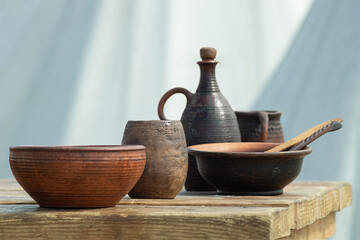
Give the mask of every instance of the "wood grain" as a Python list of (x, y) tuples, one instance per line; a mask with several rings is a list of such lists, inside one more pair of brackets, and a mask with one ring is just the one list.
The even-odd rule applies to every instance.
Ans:
[(297, 136), (286, 142), (271, 149), (266, 151), (267, 152), (279, 152), (287, 149), (297, 144), (303, 140), (310, 136), (317, 131), (334, 121), (343, 122), (343, 119), (339, 118), (335, 118), (330, 120), (329, 120), (322, 123), (313, 127)]
[[(0, 214), (0, 231), (2, 239), (8, 239), (17, 237), (44, 239), (48, 238), (63, 239), (116, 239), (120, 238), (131, 239), (182, 239), (190, 237), (204, 239), (233, 239), (240, 235), (245, 238), (266, 239), (272, 239), (277, 238), (279, 234), (290, 234), (289, 226), (281, 225), (281, 221), (274, 221), (274, 217), (287, 209), (240, 208), (232, 207), (227, 208), (219, 207), (187, 207), (169, 206), (165, 209), (152, 206), (119, 206), (115, 208), (109, 208), (93, 210), (83, 210), (61, 211), (37, 208), (36, 206), (20, 207), (8, 205), (0, 208), (1, 212), (7, 212), (7, 214)], [(278, 231), (268, 231), (274, 228)]]
[(291, 230), (291, 235), (280, 239), (281, 240), (301, 239), (304, 240), (324, 239), (328, 239), (334, 235), (335, 235), (336, 230), (336, 226), (335, 213), (333, 212), (326, 217), (321, 219), (316, 220), (314, 223), (298, 230)]
[(351, 204), (351, 184), (343, 182), (332, 182), (318, 181), (294, 182), (284, 189), (284, 194), (277, 196), (222, 196), (204, 192), (196, 193), (181, 192), (175, 199), (135, 199), (125, 198), (114, 208), (61, 210), (40, 208), (29, 198), (14, 181), (0, 181), (0, 231), (1, 239), (27, 238), (40, 239), (52, 238), (57, 239), (134, 239), (251, 239), (308, 239), (327, 238), (335, 234), (335, 212)]

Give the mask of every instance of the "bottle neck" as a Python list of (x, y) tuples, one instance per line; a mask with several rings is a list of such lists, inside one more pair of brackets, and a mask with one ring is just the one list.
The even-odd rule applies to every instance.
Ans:
[(220, 92), (219, 86), (218, 86), (215, 73), (215, 69), (216, 65), (219, 62), (215, 61), (199, 61), (198, 64), (200, 68), (200, 81), (197, 89), (196, 92)]

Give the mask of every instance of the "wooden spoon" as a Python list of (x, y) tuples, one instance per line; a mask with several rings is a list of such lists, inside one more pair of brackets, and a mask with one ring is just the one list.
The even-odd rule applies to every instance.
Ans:
[(340, 123), (344, 120), (340, 118), (335, 118), (330, 120), (329, 120), (318, 125), (312, 128), (297, 136), (290, 140), (271, 149), (266, 151), (267, 152), (278, 152), (283, 151), (290, 148), (308, 138), (312, 135), (325, 127), (333, 122), (334, 122), (336, 121)]
[(341, 128), (342, 127), (341, 123), (337, 121), (334, 121), (314, 133), (302, 141), (292, 147), (287, 151), (291, 151), (300, 150), (302, 149), (315, 140), (326, 133), (331, 131), (335, 131)]

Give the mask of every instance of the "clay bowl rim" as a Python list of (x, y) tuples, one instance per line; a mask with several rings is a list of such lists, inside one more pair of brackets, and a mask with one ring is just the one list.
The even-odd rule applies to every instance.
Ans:
[(16, 150), (37, 151), (127, 151), (146, 150), (145, 146), (141, 145), (19, 145), (15, 146), (12, 146), (8, 148), (12, 151)]
[(260, 152), (252, 151), (248, 152), (230, 151), (224, 152), (226, 151), (217, 151), (205, 150), (203, 149), (209, 146), (236, 145), (242, 144), (245, 145), (268, 145), (269, 149), (278, 145), (282, 143), (257, 142), (232, 142), (228, 143), (212, 143), (193, 145), (188, 147), (188, 152), (195, 156), (207, 156), (211, 155), (215, 156), (232, 157), (239, 158), (237, 157), (256, 158), (262, 157), (267, 158), (284, 158), (296, 156), (306, 156), (312, 152), (312, 148), (307, 146), (305, 149), (301, 150), (292, 151), (272, 152)]

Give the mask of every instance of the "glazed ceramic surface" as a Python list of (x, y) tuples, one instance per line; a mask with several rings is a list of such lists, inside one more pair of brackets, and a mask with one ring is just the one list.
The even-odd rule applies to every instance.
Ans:
[(308, 147), (306, 149), (297, 151), (287, 151), (275, 153), (265, 153), (265, 151), (279, 144), (277, 143), (215, 143), (213, 144), (204, 144), (192, 146), (188, 148), (190, 154), (195, 155), (200, 173), (209, 183), (215, 187), (220, 194), (249, 195), (277, 195), (282, 193), (284, 187), (294, 180), (300, 172), (303, 160), (305, 156), (311, 153), (312, 149)]
[[(163, 111), (164, 105), (168, 98), (174, 94), (181, 93), (185, 95), (187, 99), (187, 103), (181, 118), (185, 133), (187, 145), (193, 145), (203, 143), (228, 142), (237, 142), (241, 141), (240, 133), (237, 120), (235, 114), (230, 105), (220, 91), (215, 74), (215, 67), (218, 62), (214, 60), (216, 54), (216, 50), (212, 48), (201, 48), (200, 53), (202, 60), (198, 62), (201, 71), (199, 86), (194, 94), (183, 88), (175, 88), (168, 91), (160, 100), (158, 108), (158, 112), (160, 119), (166, 119)], [(195, 158), (189, 154), (189, 166), (187, 178), (185, 185), (186, 191), (214, 191), (215, 189), (204, 180), (199, 174)]]
[(132, 198), (174, 198), (179, 192), (183, 188), (186, 178), (188, 166), (188, 155), (184, 131), (180, 121), (159, 121), (129, 121), (126, 126), (123, 137), (122, 144), (140, 144), (146, 146), (146, 164), (144, 172), (139, 181), (130, 192), (129, 195)]
[(284, 143), (284, 136), (282, 127), (280, 122), (281, 112), (277, 111), (250, 111), (246, 112), (242, 111), (235, 111), (237, 118), (241, 134), (242, 142), (273, 142)]
[(145, 167), (145, 146), (17, 146), (10, 148), (10, 165), (14, 176), (19, 183), (24, 189), (41, 207), (64, 208), (83, 208), (106, 207), (115, 206), (131, 189), (139, 179)]

